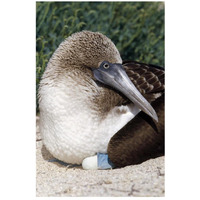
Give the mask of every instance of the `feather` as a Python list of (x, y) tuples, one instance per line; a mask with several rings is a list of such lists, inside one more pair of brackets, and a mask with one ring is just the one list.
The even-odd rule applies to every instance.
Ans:
[(133, 61), (123, 61), (123, 66), (126, 72), (130, 79), (140, 92), (150, 103), (154, 101), (164, 93), (165, 86), (164, 83), (164, 77), (165, 73), (164, 68), (153, 65), (150, 65)]
[(159, 121), (157, 123), (145, 113), (141, 112), (113, 136), (110, 140), (108, 147), (108, 155), (112, 163), (117, 167), (123, 167), (129, 165), (138, 164), (148, 159), (153, 158), (164, 155), (164, 91), (165, 87), (164, 82), (164, 69), (160, 67), (132, 61), (128, 62), (124, 62), (123, 65), (129, 77), (138, 89), (142, 94), (152, 105), (156, 112), (158, 116)]

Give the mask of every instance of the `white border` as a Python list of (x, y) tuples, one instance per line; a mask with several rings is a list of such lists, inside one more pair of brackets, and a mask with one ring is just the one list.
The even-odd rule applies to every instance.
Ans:
[[(1, 47), (1, 76), (0, 80), (1, 92), (1, 127), (0, 131), (1, 137), (1, 193), (2, 199), (35, 199), (35, 102), (35, 1), (11, 1), (2, 1), (0, 14), (1, 24)], [(167, 0), (165, 3), (166, 21), (165, 25), (166, 33), (166, 60), (165, 64), (166, 70), (166, 173), (166, 199), (170, 198), (174, 199), (183, 197), (194, 199), (199, 196), (199, 186), (198, 181), (200, 177), (199, 151), (200, 131), (199, 125), (200, 121), (199, 113), (199, 84), (200, 70), (199, 60), (200, 30), (198, 29), (200, 16), (199, 15), (199, 6), (198, 1), (189, 1)]]

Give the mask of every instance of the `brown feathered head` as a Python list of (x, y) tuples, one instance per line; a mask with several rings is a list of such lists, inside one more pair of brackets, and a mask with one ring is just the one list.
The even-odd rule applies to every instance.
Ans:
[(60, 60), (61, 62), (65, 61), (64, 62), (70, 65), (81, 66), (85, 66), (95, 68), (99, 67), (100, 63), (104, 61), (108, 61), (112, 63), (122, 63), (122, 60), (120, 56), (119, 52), (114, 44), (109, 38), (102, 34), (98, 32), (84, 31), (76, 33), (75, 33), (62, 42), (59, 47), (55, 52), (53, 57)]
[[(76, 76), (80, 73), (78, 77), (78, 82), (82, 80), (84, 75), (83, 75), (86, 70), (88, 74), (88, 67), (91, 74), (95, 75), (92, 77), (106, 85), (108, 85), (116, 89), (122, 93), (141, 109), (156, 120), (158, 120), (157, 116), (154, 110), (147, 100), (144, 98), (131, 81), (127, 75), (122, 65), (122, 60), (120, 56), (119, 52), (113, 42), (109, 38), (102, 34), (97, 32), (83, 31), (82, 32), (76, 33), (69, 37), (64, 41), (60, 45), (53, 55), (48, 64), (49, 68), (49, 73), (54, 75), (57, 69), (57, 73), (62, 74), (64, 69), (69, 71), (73, 69), (74, 72), (74, 76)], [(74, 70), (77, 66), (80, 70)], [(48, 71), (46, 75), (48, 78)]]

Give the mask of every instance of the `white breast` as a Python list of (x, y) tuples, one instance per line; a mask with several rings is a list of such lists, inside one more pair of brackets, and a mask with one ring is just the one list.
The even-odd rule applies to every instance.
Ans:
[(78, 87), (74, 87), (73, 90), (60, 83), (59, 87), (50, 87), (46, 84), (41, 88), (40, 93), (41, 98), (40, 103), (40, 131), (42, 135), (44, 144), (54, 157), (65, 162), (75, 164), (80, 164), (84, 158), (94, 155), (98, 152), (102, 153), (106, 153), (108, 143), (111, 137), (135, 116), (140, 110), (132, 104), (125, 106), (116, 107), (109, 112), (102, 121), (91, 108), (86, 99), (84, 99)]

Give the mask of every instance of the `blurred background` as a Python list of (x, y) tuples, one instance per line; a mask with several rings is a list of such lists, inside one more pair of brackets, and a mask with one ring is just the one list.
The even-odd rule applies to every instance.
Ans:
[[(71, 34), (77, 32), (84, 30), (97, 31), (103, 33), (112, 40), (117, 47), (123, 60), (133, 60), (158, 65), (164, 67), (164, 2), (36, 2), (36, 96), (38, 90), (39, 82), (50, 57), (62, 41)], [(38, 113), (38, 103), (37, 101), (36, 110)]]

